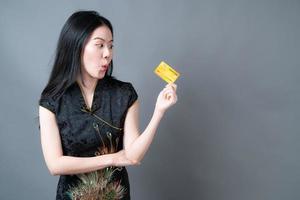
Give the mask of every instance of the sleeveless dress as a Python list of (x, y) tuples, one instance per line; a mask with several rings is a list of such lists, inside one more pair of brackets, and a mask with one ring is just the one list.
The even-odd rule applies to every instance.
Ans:
[[(91, 109), (87, 109), (80, 87), (77, 82), (71, 85), (59, 99), (47, 98), (42, 94), (38, 104), (43, 106), (55, 114), (60, 134), (63, 152), (64, 156), (89, 157), (113, 153), (117, 152), (123, 149), (123, 130), (126, 114), (128, 109), (134, 102), (138, 96), (131, 83), (130, 83), (106, 77), (98, 80), (95, 90)], [(68, 175), (61, 175), (58, 182), (56, 200), (113, 200), (117, 199), (130, 200), (130, 186), (127, 172), (125, 167), (112, 167), (114, 166), (87, 173)]]

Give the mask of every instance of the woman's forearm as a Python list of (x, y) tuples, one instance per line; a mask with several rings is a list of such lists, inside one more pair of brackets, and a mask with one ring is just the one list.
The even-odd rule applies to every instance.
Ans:
[(164, 114), (165, 113), (156, 109), (155, 109), (152, 117), (148, 125), (142, 134), (138, 136), (126, 150), (125, 148), (127, 158), (131, 160), (132, 162), (136, 163), (140, 163), (140, 162), (143, 158), (153, 140), (154, 137), (157, 129), (162, 118)]
[(114, 155), (112, 154), (106, 154), (108, 155), (104, 155), (92, 157), (81, 157), (63, 156), (59, 157), (48, 164), (48, 166), (49, 170), (52, 175), (66, 175), (84, 173), (94, 171), (108, 167), (113, 165)]

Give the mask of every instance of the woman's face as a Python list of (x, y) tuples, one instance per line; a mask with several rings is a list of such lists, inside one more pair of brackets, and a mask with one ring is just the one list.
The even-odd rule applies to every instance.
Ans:
[(95, 78), (100, 79), (104, 77), (107, 70), (112, 59), (113, 47), (113, 41), (112, 34), (110, 30), (107, 26), (103, 25), (95, 29), (92, 33), (83, 49), (82, 58), (81, 72), (82, 72), (84, 76), (88, 76), (91, 78)]

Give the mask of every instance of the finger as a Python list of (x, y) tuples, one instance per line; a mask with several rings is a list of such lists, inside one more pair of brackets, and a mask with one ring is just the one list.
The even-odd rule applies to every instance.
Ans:
[(169, 99), (170, 94), (169, 93), (165, 93), (164, 96), (165, 99)]
[(160, 94), (164, 94), (167, 90), (167, 88), (165, 88), (161, 90), (160, 93)]
[(177, 99), (177, 95), (175, 95), (174, 98), (174, 103), (176, 103), (178, 98)]
[(171, 94), (176, 95), (176, 92), (174, 90), (170, 89), (166, 90), (162, 93), (167, 94)]
[(172, 88), (172, 83), (169, 83), (165, 85), (165, 88)]
[(169, 85), (176, 90), (177, 89), (177, 85), (174, 83), (170, 83)]
[(165, 97), (169, 100), (175, 100), (176, 98), (176, 94), (172, 91), (167, 93), (166, 93)]
[(173, 94), (169, 94), (168, 99), (171, 103), (175, 103), (176, 101), (176, 96)]
[(166, 100), (171, 101), (172, 101), (173, 98), (172, 95), (167, 95)]
[(175, 92), (168, 93), (170, 94), (168, 95), (172, 96), (172, 99), (175, 103), (177, 100), (177, 96)]
[(164, 88), (161, 92), (165, 94), (166, 93), (172, 91), (172, 89), (166, 88)]
[(172, 95), (172, 92), (165, 92), (163, 95), (164, 98), (169, 99), (169, 96)]
[(170, 93), (170, 92), (175, 94), (176, 92), (175, 93), (174, 89), (167, 88), (163, 90), (163, 93)]
[(171, 89), (175, 91), (177, 90), (177, 85), (173, 83), (171, 83), (165, 86), (167, 87), (164, 88), (168, 88)]
[(172, 83), (167, 84), (175, 88), (176, 86), (177, 88), (177, 84), (174, 83), (174, 82), (170, 82)]
[(164, 87), (169, 88), (176, 87), (174, 85), (176, 84), (173, 83), (169, 83)]

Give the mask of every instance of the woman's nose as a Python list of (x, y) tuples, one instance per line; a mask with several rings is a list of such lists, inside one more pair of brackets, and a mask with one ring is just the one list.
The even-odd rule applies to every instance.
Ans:
[(103, 57), (105, 58), (109, 58), (109, 57), (111, 53), (109, 48), (107, 47), (104, 48)]

